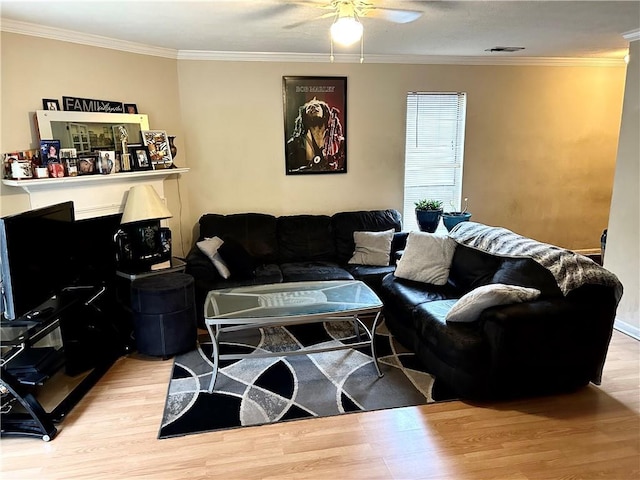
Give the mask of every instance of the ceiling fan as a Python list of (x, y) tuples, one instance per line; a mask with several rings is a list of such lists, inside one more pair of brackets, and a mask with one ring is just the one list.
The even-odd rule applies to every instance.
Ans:
[(397, 23), (408, 23), (417, 19), (422, 15), (423, 11), (391, 8), (375, 6), (372, 1), (362, 0), (298, 0), (289, 3), (289, 6), (315, 7), (327, 12), (313, 18), (286, 25), (284, 28), (295, 28), (304, 24), (321, 19), (334, 17), (334, 21), (330, 28), (331, 48), (330, 61), (334, 62), (333, 41), (345, 46), (349, 46), (360, 40), (360, 63), (364, 61), (363, 25), (359, 20), (364, 17), (377, 18)]
[(396, 23), (409, 23), (419, 18), (423, 13), (422, 11), (414, 10), (390, 8), (375, 6), (373, 2), (364, 0), (301, 0), (290, 3), (298, 6), (313, 7), (323, 10), (327, 10), (327, 12), (314, 18), (286, 25), (285, 28), (294, 28), (309, 22), (325, 18), (335, 17), (336, 21), (345, 18), (354, 18), (358, 20), (363, 17), (372, 18), (376, 18), (389, 21)]

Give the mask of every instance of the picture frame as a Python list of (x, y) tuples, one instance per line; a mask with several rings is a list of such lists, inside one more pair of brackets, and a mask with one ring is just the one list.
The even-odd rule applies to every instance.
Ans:
[(161, 169), (172, 168), (173, 162), (167, 134), (165, 130), (141, 130), (142, 144), (147, 148), (149, 159), (151, 162), (153, 169)]
[(13, 152), (4, 154), (4, 160), (5, 178), (17, 180), (22, 179), (29, 179), (33, 178), (33, 165), (31, 161), (20, 158), (19, 152)]
[(52, 139), (40, 140), (41, 161), (42, 165), (46, 166), (50, 163), (60, 161), (60, 140)]
[(283, 85), (285, 160), (285, 175), (347, 173), (347, 77), (335, 77), (283, 76)]
[(124, 106), (124, 113), (131, 114), (138, 114), (137, 104), (127, 103), (125, 103)]
[(75, 148), (61, 148), (60, 151), (60, 159), (78, 158), (77, 157), (77, 149)]
[(123, 153), (127, 152), (122, 152), (123, 146), (123, 138), (124, 140), (124, 146), (126, 147), (128, 139), (130, 136), (126, 124), (121, 124), (117, 125), (112, 125), (112, 129), (114, 142), (114, 147), (116, 152)]
[(77, 167), (79, 176), (86, 175), (91, 175), (96, 173), (97, 155), (93, 154), (81, 154), (78, 156)]
[(111, 174), (115, 172), (116, 157), (116, 152), (113, 150), (97, 150), (98, 156), (96, 166), (97, 172), (104, 175)]
[(60, 105), (58, 100), (56, 99), (42, 99), (43, 109), (46, 110), (56, 111), (60, 111)]
[(133, 171), (150, 170), (153, 168), (149, 155), (147, 148), (141, 144), (129, 144), (128, 148), (130, 156), (131, 162), (131, 167)]

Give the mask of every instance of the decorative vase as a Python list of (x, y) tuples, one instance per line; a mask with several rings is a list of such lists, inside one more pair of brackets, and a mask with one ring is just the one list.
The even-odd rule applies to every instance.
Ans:
[(443, 210), (442, 209), (434, 210), (424, 210), (416, 209), (416, 217), (419, 227), (420, 231), (430, 233), (434, 233), (438, 227)]
[(457, 224), (462, 222), (467, 221), (471, 218), (472, 214), (467, 212), (462, 213), (460, 212), (446, 212), (448, 213), (443, 213), (442, 217), (444, 226), (447, 228), (447, 231), (451, 231)]
[(175, 158), (177, 154), (177, 148), (174, 143), (174, 141), (176, 137), (175, 135), (170, 135), (172, 136), (168, 136), (168, 139), (170, 151), (173, 159), (175, 159)]

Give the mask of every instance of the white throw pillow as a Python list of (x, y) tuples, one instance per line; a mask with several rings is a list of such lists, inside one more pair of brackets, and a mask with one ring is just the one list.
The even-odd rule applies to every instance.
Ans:
[(443, 285), (447, 283), (449, 272), (457, 243), (451, 237), (422, 232), (410, 232), (408, 236), (406, 246), (401, 258), (398, 262), (395, 272), (395, 276), (400, 278), (437, 285)]
[(485, 285), (472, 290), (459, 299), (453, 306), (446, 316), (446, 321), (453, 322), (471, 322), (478, 319), (483, 310), (493, 306), (519, 303), (536, 299), (541, 294), (540, 290), (518, 286), (502, 284), (498, 284)]
[(376, 266), (388, 266), (390, 261), (390, 256), (391, 246), (395, 230), (390, 228), (390, 230), (378, 232), (368, 232), (358, 231), (354, 232), (355, 251), (352, 257), (348, 262), (350, 264), (369, 265)]
[(212, 238), (206, 238), (202, 241), (196, 243), (198, 247), (211, 261), (220, 275), (220, 276), (227, 280), (230, 276), (230, 271), (218, 252), (224, 241), (217, 236)]

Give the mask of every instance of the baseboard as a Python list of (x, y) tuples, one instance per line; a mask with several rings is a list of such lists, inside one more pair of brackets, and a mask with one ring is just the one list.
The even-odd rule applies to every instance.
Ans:
[(640, 328), (631, 325), (617, 319), (614, 323), (614, 328), (619, 331), (637, 340), (640, 340)]

